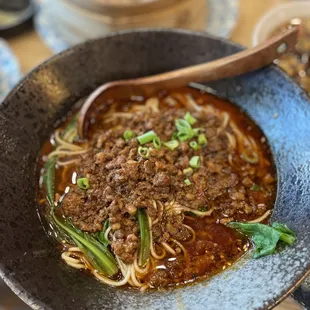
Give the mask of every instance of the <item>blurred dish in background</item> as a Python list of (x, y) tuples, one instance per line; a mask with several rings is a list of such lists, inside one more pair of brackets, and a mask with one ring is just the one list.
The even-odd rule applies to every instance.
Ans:
[(254, 31), (253, 38), (253, 45), (256, 45), (278, 32), (285, 31), (285, 30), (294, 26), (298, 27), (300, 31), (299, 37), (295, 52), (286, 54), (274, 62), (285, 71), (290, 76), (299, 83), (302, 88), (310, 95), (310, 1), (297, 1), (277, 6), (273, 9), (264, 15), (258, 23)]
[[(239, 0), (188, 0), (184, 1), (168, 0), (151, 0), (147, 1), (135, 0), (92, 0), (88, 1), (80, 0), (50, 0), (46, 0), (42, 3), (40, 11), (35, 18), (35, 26), (37, 31), (41, 37), (50, 48), (56, 52), (59, 52), (73, 45), (84, 41), (90, 38), (103, 36), (113, 31), (141, 27), (172, 27), (185, 28), (197, 30), (204, 30), (214, 35), (224, 37), (228, 37), (235, 26), (238, 16)], [(162, 8), (163, 3), (170, 4), (177, 3), (179, 10), (179, 14), (173, 13), (170, 9), (160, 10), (162, 16), (166, 18), (164, 23), (153, 17), (144, 20), (145, 26), (132, 22), (137, 20), (127, 16), (128, 23), (120, 25), (115, 29), (102, 23), (105, 17), (97, 13), (94, 16), (92, 10), (102, 3), (100, 2), (118, 4), (122, 3), (123, 5), (134, 2), (139, 10), (144, 9), (148, 5)], [(92, 28), (82, 16), (77, 18), (74, 14), (76, 9), (79, 13), (87, 11), (87, 17), (97, 16), (97, 18), (91, 20)], [(69, 1), (69, 5), (74, 6), (75, 10), (70, 14), (69, 10), (59, 9), (62, 5), (67, 6)], [(200, 12), (196, 8), (192, 8), (195, 3), (200, 5)], [(181, 8), (187, 9), (188, 14), (181, 14)], [(88, 7), (88, 11), (82, 8), (82, 3)], [(172, 13), (174, 17), (173, 19), (165, 17)], [(202, 18), (191, 18), (197, 14)], [(151, 14), (160, 14), (154, 11), (153, 10)], [(123, 17), (117, 21), (125, 21)], [(102, 6), (99, 8), (103, 9), (107, 7)]]
[(18, 34), (26, 29), (25, 25), (30, 24), (32, 17), (34, 13), (34, 7), (30, 0), (0, 0), (0, 36), (7, 36), (11, 35)]
[(22, 75), (20, 71), (19, 64), (16, 58), (5, 41), (0, 38), (0, 103), (3, 99), (8, 93), (15, 85), (20, 79)]

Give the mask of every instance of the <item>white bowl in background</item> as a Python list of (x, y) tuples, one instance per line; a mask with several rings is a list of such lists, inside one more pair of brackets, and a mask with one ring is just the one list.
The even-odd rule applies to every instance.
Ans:
[(252, 45), (255, 46), (267, 39), (272, 33), (275, 29), (284, 24), (289, 22), (293, 18), (310, 18), (310, 1), (295, 1), (276, 6), (265, 14), (262, 17), (256, 25), (252, 37)]

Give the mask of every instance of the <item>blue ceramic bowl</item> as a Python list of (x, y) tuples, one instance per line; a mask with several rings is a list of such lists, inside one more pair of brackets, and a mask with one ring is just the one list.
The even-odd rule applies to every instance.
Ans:
[(212, 37), (206, 34), (172, 30), (142, 30), (121, 33), (79, 45), (52, 58), (33, 71), (13, 90), (0, 107), (0, 263), (1, 275), (11, 288), (27, 303), (35, 309), (89, 309), (161, 309), (205, 309), (212, 310), (269, 309), (286, 297), (289, 292), (296, 287), (306, 274), (310, 264), (310, 128), (309, 124), (310, 110), (308, 99), (301, 89), (278, 69), (272, 66), (250, 74), (209, 84), (222, 96), (226, 97), (248, 113), (261, 128), (268, 139), (275, 159), (278, 175), (278, 192), (272, 219), (287, 224), (296, 231), (298, 240), (294, 247), (288, 247), (274, 255), (254, 260), (249, 253), (233, 267), (207, 281), (173, 290), (147, 292), (143, 294), (128, 290), (118, 289), (100, 284), (92, 277), (68, 267), (59, 259), (59, 254), (44, 233), (37, 215), (35, 205), (35, 170), (36, 158), (43, 142), (53, 130), (53, 124), (70, 109), (75, 101), (87, 95), (99, 85), (112, 80), (144, 76), (212, 60), (237, 52), (242, 49), (228, 41)]

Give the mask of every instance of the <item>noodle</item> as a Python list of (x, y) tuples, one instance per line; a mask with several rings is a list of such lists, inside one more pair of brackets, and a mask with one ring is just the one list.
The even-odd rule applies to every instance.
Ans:
[(263, 221), (271, 214), (271, 210), (266, 211), (262, 216), (261, 216), (256, 219), (249, 221), (247, 222), (250, 223), (259, 223)]
[(146, 267), (141, 268), (138, 263), (138, 259), (136, 256), (136, 259), (135, 259), (133, 264), (134, 268), (138, 273), (143, 274), (147, 273), (149, 269), (150, 265), (150, 264), (148, 261), (145, 266)]
[(191, 233), (192, 235), (192, 239), (189, 241), (187, 242), (193, 243), (196, 239), (196, 234), (194, 230), (189, 226), (185, 224), (183, 224), (184, 227), (188, 229)]
[(166, 242), (161, 242), (162, 246), (171, 254), (175, 256), (176, 254), (175, 250), (170, 247)]
[(97, 271), (94, 271), (94, 276), (100, 281), (104, 283), (109, 285), (119, 287), (117, 286), (122, 286), (128, 283), (129, 277), (130, 279), (131, 273), (132, 265), (129, 265), (124, 278), (120, 281), (118, 281), (112, 280), (104, 276), (100, 275), (99, 275)]

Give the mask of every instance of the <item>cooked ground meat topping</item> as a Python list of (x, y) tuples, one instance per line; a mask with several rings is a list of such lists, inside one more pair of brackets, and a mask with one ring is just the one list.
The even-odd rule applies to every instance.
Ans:
[[(112, 250), (126, 263), (133, 263), (139, 244), (139, 231), (136, 215), (138, 208), (145, 209), (152, 222), (156, 223), (152, 228), (154, 242), (164, 242), (171, 238), (183, 242), (191, 239), (191, 233), (183, 225), (185, 213), (181, 211), (213, 212), (212, 216), (216, 222), (224, 224), (230, 221), (256, 218), (264, 214), (272, 206), (274, 186), (265, 186), (262, 173), (269, 162), (257, 162), (255, 156), (248, 153), (251, 148), (258, 154), (263, 152), (255, 143), (254, 139), (246, 139), (247, 145), (238, 145), (239, 141), (234, 137), (241, 132), (232, 121), (228, 122), (227, 117), (228, 113), (211, 113), (207, 108), (203, 111), (191, 111), (190, 116), (196, 121), (191, 126), (192, 130), (197, 129), (195, 135), (182, 141), (183, 134), (178, 136), (176, 120), (184, 120), (189, 114), (188, 108), (170, 107), (166, 105), (158, 109), (146, 108), (107, 116), (103, 128), (95, 132), (89, 144), (89, 150), (80, 156), (76, 165), (78, 177), (88, 178), (89, 188), (84, 190), (75, 185), (70, 186), (70, 190), (63, 200), (64, 215), (72, 219), (72, 223), (84, 231), (93, 232), (101, 231), (104, 220), (108, 219), (113, 233)], [(143, 135), (152, 130), (162, 142), (160, 148), (156, 148), (153, 141), (141, 145), (136, 137)], [(166, 146), (163, 142), (177, 141), (177, 147)], [(131, 139), (124, 139), (125, 131), (130, 131)], [(195, 165), (190, 161), (196, 156)], [(157, 281), (158, 275), (150, 281)], [(244, 153), (240, 154), (240, 149), (244, 149)], [(165, 283), (165, 277), (159, 276)], [(199, 134), (203, 135), (198, 139)]]

